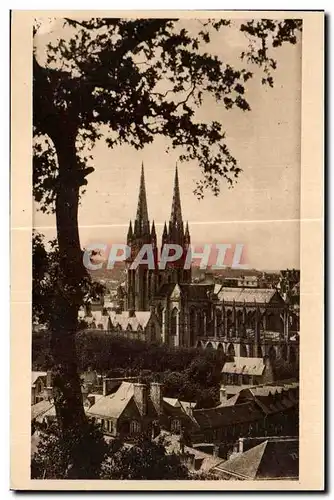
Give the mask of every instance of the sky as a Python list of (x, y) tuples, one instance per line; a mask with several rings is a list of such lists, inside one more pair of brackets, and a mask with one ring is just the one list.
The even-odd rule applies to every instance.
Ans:
[[(274, 50), (273, 55), (279, 65), (274, 74), (274, 89), (261, 85), (259, 70), (255, 72), (254, 78), (247, 83), (247, 99), (252, 109), (249, 113), (234, 109), (228, 111), (212, 100), (206, 98), (204, 107), (199, 112), (199, 118), (221, 121), (226, 132), (226, 142), (242, 171), (236, 185), (231, 189), (224, 183), (217, 198), (207, 190), (204, 200), (198, 200), (193, 193), (196, 180), (200, 179), (200, 172), (196, 162), (178, 164), (183, 219), (188, 221), (193, 244), (217, 243), (244, 244), (249, 268), (270, 269), (299, 268), (300, 168), (301, 121), (301, 40), (295, 45), (287, 45)], [(159, 238), (165, 220), (169, 219), (171, 207), (175, 167), (177, 160), (177, 152), (165, 153), (167, 141), (161, 137), (141, 151), (124, 146), (110, 150), (103, 139), (98, 141), (93, 151), (93, 165), (96, 171), (89, 176), (87, 190), (82, 198), (79, 213), (80, 235), (82, 246), (92, 242), (109, 243), (125, 243), (129, 220), (135, 217), (137, 204), (141, 164), (144, 163), (148, 206), (150, 221), (154, 219)], [(239, 56), (245, 44), (244, 36), (235, 28), (224, 29), (223, 35), (217, 34), (211, 41), (210, 50), (222, 57), (234, 66), (247, 67), (246, 63), (240, 61)], [(34, 226), (48, 238), (55, 237), (55, 216), (41, 213), (34, 203)], [(47, 41), (61, 35), (62, 23), (57, 21), (44, 26), (37, 38), (37, 49), (41, 55)]]

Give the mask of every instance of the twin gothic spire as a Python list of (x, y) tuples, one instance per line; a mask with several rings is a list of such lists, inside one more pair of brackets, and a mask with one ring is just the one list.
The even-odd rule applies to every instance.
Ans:
[[(184, 233), (182, 215), (180, 194), (178, 174), (178, 170), (176, 165), (175, 173), (173, 195), (171, 212), (168, 229), (165, 222), (162, 238), (162, 243), (173, 243), (182, 244), (185, 242), (190, 243), (190, 238), (188, 222)], [(140, 182), (139, 194), (136, 217), (133, 229), (131, 221), (130, 221), (128, 233), (128, 243), (134, 239), (151, 236), (152, 239), (156, 240), (156, 233), (155, 226), (153, 221), (151, 232), (149, 223), (147, 203), (145, 181), (143, 162), (142, 164)]]

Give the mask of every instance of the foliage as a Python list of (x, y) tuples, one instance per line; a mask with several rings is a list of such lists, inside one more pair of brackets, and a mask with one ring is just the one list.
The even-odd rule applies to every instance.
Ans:
[[(241, 171), (228, 148), (221, 123), (200, 121), (196, 110), (212, 98), (227, 109), (238, 108), (244, 111), (251, 110), (246, 95), (246, 85), (258, 67), (263, 74), (262, 83), (274, 86), (273, 73), (278, 66), (273, 52), (284, 43), (296, 43), (301, 21), (296, 19), (278, 20), (254, 20), (237, 24), (230, 20), (193, 20), (186, 22), (175, 19), (136, 19), (96, 18), (85, 21), (66, 17), (63, 21), (62, 35), (48, 45), (46, 65), (39, 64), (37, 47), (34, 53), (34, 134), (36, 139), (34, 171), (34, 193), (44, 209), (51, 209), (59, 185), (58, 162), (59, 131), (75, 141), (77, 163), (73, 175), (78, 186), (85, 186), (92, 167), (87, 167), (90, 152), (96, 141), (103, 135), (110, 147), (127, 144), (139, 149), (152, 142), (158, 134), (170, 139), (170, 147), (180, 149), (180, 161), (197, 160), (203, 176), (196, 189), (196, 194), (202, 198), (204, 189), (211, 188), (215, 194), (219, 193), (221, 178), (231, 184)], [(246, 49), (239, 54), (245, 68), (234, 67), (210, 52), (210, 42), (227, 29), (239, 30), (246, 35)], [(34, 31), (37, 38), (39, 26)], [(56, 130), (60, 123), (63, 130)]]
[(40, 432), (40, 438), (37, 449), (32, 459), (31, 466), (31, 475), (33, 479), (95, 479), (99, 478), (102, 463), (108, 452), (108, 447), (98, 426), (88, 421), (84, 428), (77, 427), (65, 440), (57, 423), (51, 424), (48, 428)]
[(290, 363), (280, 358), (278, 358), (272, 362), (274, 378), (276, 380), (299, 379), (299, 368), (297, 363)]
[[(81, 371), (85, 370), (89, 367), (101, 373), (111, 377), (156, 373), (168, 371), (176, 371), (183, 372), (189, 368), (189, 377), (196, 382), (202, 381), (203, 385), (209, 384), (216, 379), (224, 361), (224, 357), (218, 351), (179, 347), (178, 348), (170, 347), (164, 344), (149, 344), (143, 341), (108, 335), (104, 332), (98, 333), (86, 331), (77, 334), (77, 346), (78, 366)], [(49, 333), (44, 331), (33, 333), (33, 364), (35, 368), (45, 369), (41, 355), (49, 351)]]
[(140, 480), (159, 480), (164, 479), (168, 480), (183, 479), (189, 479), (189, 474), (187, 469), (182, 463), (179, 455), (172, 453), (167, 453), (166, 448), (166, 443), (162, 437), (155, 441), (153, 441), (142, 435), (131, 447), (123, 446), (117, 451), (110, 455), (103, 465), (101, 479)]
[(74, 289), (62, 280), (62, 270), (59, 264), (59, 252), (57, 240), (52, 240), (46, 243), (42, 234), (34, 231), (32, 242), (32, 262), (33, 266), (32, 273), (33, 315), (33, 321), (38, 324), (45, 325), (51, 325), (53, 318), (57, 319), (62, 312), (59, 309), (59, 296), (60, 296), (81, 305), (99, 297), (104, 291), (104, 285), (92, 280), (88, 272), (82, 267), (83, 272), (81, 276), (77, 276), (77, 282)]

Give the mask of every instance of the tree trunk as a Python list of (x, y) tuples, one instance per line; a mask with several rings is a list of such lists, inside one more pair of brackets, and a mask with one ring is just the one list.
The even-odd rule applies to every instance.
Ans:
[(66, 129), (65, 123), (62, 123), (57, 132), (51, 135), (57, 152), (59, 171), (59, 179), (56, 200), (56, 214), (57, 232), (60, 260), (60, 269), (57, 293), (57, 302), (51, 323), (51, 352), (53, 360), (53, 388), (57, 419), (65, 439), (71, 436), (73, 430), (86, 423), (86, 419), (83, 405), (80, 381), (77, 368), (77, 357), (75, 343), (75, 336), (78, 326), (78, 310), (81, 303), (81, 288), (80, 284), (85, 271), (83, 266), (78, 227), (79, 184), (75, 182), (78, 170), (75, 144), (76, 134)]

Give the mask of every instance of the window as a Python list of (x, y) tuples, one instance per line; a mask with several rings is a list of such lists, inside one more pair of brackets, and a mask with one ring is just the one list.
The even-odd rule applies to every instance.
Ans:
[(177, 334), (177, 321), (178, 311), (175, 307), (172, 311), (171, 318), (171, 334), (172, 336), (176, 336)]
[(171, 423), (171, 432), (178, 433), (180, 432), (181, 425), (180, 424), (180, 420), (176, 419), (173, 419)]
[(130, 422), (130, 432), (131, 434), (135, 434), (140, 432), (140, 423), (138, 421), (134, 420)]

